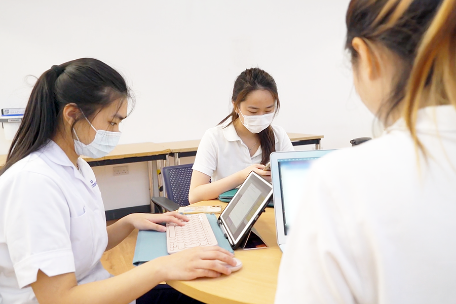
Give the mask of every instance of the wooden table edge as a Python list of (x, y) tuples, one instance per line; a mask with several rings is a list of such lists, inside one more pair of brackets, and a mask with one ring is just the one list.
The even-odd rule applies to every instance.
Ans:
[(240, 302), (236, 300), (224, 298), (210, 293), (204, 292), (200, 290), (196, 290), (188, 285), (187, 285), (182, 281), (168, 281), (167, 284), (182, 293), (186, 295), (204, 303), (230, 304), (245, 304), (245, 302)]

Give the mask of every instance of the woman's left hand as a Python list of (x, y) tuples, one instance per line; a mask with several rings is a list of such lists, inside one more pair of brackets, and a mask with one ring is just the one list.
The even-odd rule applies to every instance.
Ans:
[(162, 231), (162, 232), (166, 231), (166, 227), (159, 223), (174, 223), (180, 226), (184, 226), (185, 222), (189, 221), (188, 217), (177, 212), (173, 211), (174, 212), (169, 212), (161, 214), (139, 213), (135, 213), (127, 216), (129, 223), (135, 228), (141, 230), (151, 230)]

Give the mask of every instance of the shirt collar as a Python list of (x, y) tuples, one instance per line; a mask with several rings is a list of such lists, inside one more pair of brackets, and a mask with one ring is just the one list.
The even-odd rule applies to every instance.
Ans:
[(73, 167), (76, 169), (74, 165), (70, 160), (66, 154), (54, 141), (50, 140), (46, 145), (41, 151), (48, 159), (57, 164), (64, 166)]
[(94, 188), (97, 184), (93, 171), (86, 169), (91, 167), (84, 161), (80, 158), (77, 160), (79, 168), (81, 168), (82, 174), (70, 160), (66, 154), (54, 141), (50, 140), (48, 144), (40, 152), (51, 161), (59, 165), (70, 168), (71, 172), (73, 172), (74, 176), (80, 180), (90, 189)]
[(227, 141), (241, 141), (241, 139), (238, 135), (236, 131), (233, 123), (232, 123), (228, 125), (226, 124), (224, 124), (220, 127), (222, 127), (222, 131), (224, 136)]
[[(443, 105), (441, 106), (431, 106), (423, 108), (418, 111), (417, 116), (416, 128), (417, 132), (427, 132), (431, 131), (446, 132), (456, 132), (456, 108), (452, 105)], [(405, 121), (401, 118), (395, 123), (390, 127), (386, 129), (387, 132), (391, 130), (408, 130)]]

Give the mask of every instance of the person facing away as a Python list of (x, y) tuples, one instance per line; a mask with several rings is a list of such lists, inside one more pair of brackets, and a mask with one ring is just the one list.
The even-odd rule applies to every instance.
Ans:
[(271, 153), (277, 151), (292, 151), (293, 147), (287, 134), (283, 128), (271, 124), (280, 107), (277, 86), (271, 75), (258, 68), (252, 68), (244, 71), (238, 76), (235, 82), (231, 99), (233, 108), (232, 112), (219, 123), (219, 125), (206, 131), (200, 143), (194, 163), (189, 194), (189, 203), (193, 203), (216, 198), (222, 193), (241, 185), (252, 170), (270, 182), (270, 171), (264, 169), (270, 158)]
[[(148, 299), (155, 303), (156, 298), (149, 296), (154, 293), (166, 302), (185, 303), (194, 301), (170, 288), (160, 293), (152, 289), (162, 281), (175, 280), (189, 280), (199, 277), (217, 277), (223, 274), (229, 275), (231, 271), (219, 263), (224, 261), (234, 266), (235, 262), (230, 253), (216, 246), (195, 248), (153, 260), (113, 278), (102, 266), (100, 260), (103, 252), (116, 246), (134, 229), (163, 231), (167, 229), (157, 223), (172, 222), (183, 226), (188, 218), (175, 212), (163, 214), (129, 214), (107, 228), (102, 197), (93, 171), (80, 155), (96, 158), (104, 157), (116, 146), (120, 138), (119, 123), (126, 118), (130, 93), (125, 81), (119, 73), (99, 60), (84, 58), (53, 66), (38, 79), (31, 93), (22, 122), (9, 150), (7, 161), (0, 176), (0, 303), (86, 303), (130, 303), (147, 292)], [(138, 303), (146, 303), (139, 298)]]
[(381, 137), (353, 148), (333, 152), (316, 162), (304, 187), (298, 220), (291, 230), (280, 266), (275, 303), (391, 303), (404, 304), (455, 303), (456, 295), (456, 27), (456, 0), (351, 0), (346, 15), (347, 35), (346, 47), (351, 55), (356, 90), (367, 108), (384, 122), (386, 130)]

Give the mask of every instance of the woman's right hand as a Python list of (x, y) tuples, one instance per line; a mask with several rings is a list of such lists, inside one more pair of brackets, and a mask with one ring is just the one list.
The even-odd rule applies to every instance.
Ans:
[(271, 171), (269, 170), (264, 170), (265, 166), (261, 164), (254, 164), (250, 166), (241, 171), (239, 171), (240, 176), (242, 180), (241, 183), (244, 182), (244, 181), (250, 173), (250, 172), (254, 171), (256, 173), (261, 176), (269, 182), (271, 182)]
[(222, 262), (235, 266), (236, 264), (232, 254), (226, 250), (218, 246), (210, 246), (206, 247), (197, 247), (189, 249), (170, 255), (159, 258), (162, 259), (159, 263), (161, 265), (160, 270), (163, 273), (164, 281), (175, 280), (192, 280), (201, 277), (218, 277), (223, 274), (227, 275), (231, 275), (231, 269), (222, 265)]

